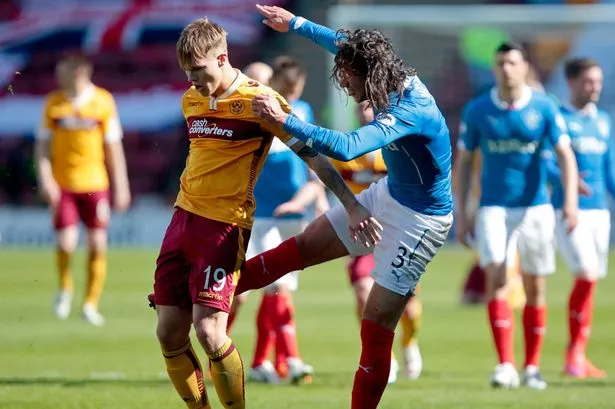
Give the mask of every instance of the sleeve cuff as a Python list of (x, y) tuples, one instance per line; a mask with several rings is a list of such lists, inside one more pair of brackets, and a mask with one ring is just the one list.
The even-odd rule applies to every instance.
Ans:
[(289, 29), (292, 31), (297, 31), (302, 25), (306, 23), (307, 20), (305, 18), (298, 16), (294, 16), (289, 23)]
[(35, 135), (35, 139), (38, 140), (49, 140), (51, 136), (51, 131), (50, 129), (43, 126), (40, 126), (36, 131)]
[(112, 118), (107, 121), (106, 128), (104, 139), (106, 143), (112, 143), (117, 142), (122, 140), (123, 134), (121, 126), (118, 118)]

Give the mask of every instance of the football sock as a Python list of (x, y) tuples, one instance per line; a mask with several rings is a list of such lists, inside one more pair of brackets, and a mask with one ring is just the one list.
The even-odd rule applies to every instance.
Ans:
[(93, 306), (98, 307), (100, 299), (105, 282), (106, 276), (107, 262), (106, 253), (96, 252), (90, 252), (88, 256), (87, 269), (88, 274), (86, 290), (85, 303)]
[(295, 236), (283, 242), (275, 248), (260, 254), (247, 261), (244, 271), (240, 277), (235, 293), (237, 295), (251, 289), (258, 289), (267, 286), (286, 274), (295, 271), (302, 270), (304, 266), (299, 248)]
[(569, 327), (569, 349), (578, 354), (585, 354), (586, 349), (590, 334), (593, 316), (593, 299), (595, 291), (596, 282), (578, 278), (575, 283), (569, 298), (569, 311), (568, 315)]
[(513, 318), (511, 309), (507, 300), (502, 300), (494, 299), (488, 303), (488, 317), (492, 331), (493, 339), (500, 363), (514, 363), (513, 354)]
[(280, 293), (275, 295), (276, 299), (275, 325), (276, 333), (276, 338), (280, 340), (280, 344), (282, 348), (285, 357), (299, 357), (298, 346), (296, 335), (296, 328), (294, 318), (294, 308), (290, 294), (284, 294)]
[(274, 339), (274, 328), (272, 320), (273, 314), (273, 295), (268, 294), (264, 294), (258, 309), (256, 323), (257, 334), (252, 366), (253, 368), (262, 365), (267, 359), (273, 347)]
[(230, 337), (221, 348), (213, 353), (207, 353), (210, 360), (210, 368), (212, 379), (220, 401), (225, 409), (245, 409), (244, 372), (243, 363), (238, 351)]
[(73, 291), (73, 282), (72, 277), (69, 266), (70, 262), (71, 254), (67, 252), (57, 248), (56, 255), (56, 259), (57, 269), (59, 276), (60, 291), (71, 292)]
[(361, 334), (362, 350), (359, 367), (355, 375), (352, 393), (352, 409), (376, 409), (386, 387), (389, 375), (391, 362), (391, 353), (394, 336), (394, 332), (376, 323), (363, 319), (361, 327)]
[(189, 339), (184, 346), (179, 349), (172, 351), (163, 351), (163, 354), (168, 374), (177, 392), (189, 409), (210, 409), (205, 388), (203, 381), (202, 370), (200, 363), (193, 349)]
[(525, 340), (525, 352), (526, 356), (524, 366), (539, 366), (540, 359), (540, 355), (546, 329), (546, 306), (535, 306), (525, 305), (523, 312), (524, 340)]
[(418, 331), (420, 327), (422, 312), (422, 305), (420, 300), (416, 299), (411, 302), (414, 303), (414, 310), (412, 316), (411, 316), (405, 312), (403, 313), (401, 318), (402, 334), (401, 340), (402, 346), (405, 349), (415, 342)]

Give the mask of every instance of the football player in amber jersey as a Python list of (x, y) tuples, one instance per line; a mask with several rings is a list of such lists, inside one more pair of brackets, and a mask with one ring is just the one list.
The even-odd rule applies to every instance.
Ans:
[[(333, 163), (354, 193), (358, 194), (387, 174), (387, 169), (383, 159), (381, 151), (374, 151), (347, 162), (332, 160)], [(422, 370), (422, 359), (416, 337), (420, 324), (422, 312), (422, 306), (418, 297), (412, 297), (402, 315), (400, 321), (402, 326), (401, 341), (404, 357), (404, 371), (406, 376), (411, 379), (418, 379)], [(354, 289), (358, 316), (361, 321), (368, 296), (374, 282), (371, 275), (375, 267), (374, 254), (351, 257), (347, 266), (350, 283)], [(373, 109), (368, 101), (357, 104), (356, 112), (360, 125), (368, 124), (374, 120)], [(391, 366), (388, 383), (396, 383), (399, 366), (397, 360), (392, 356)]]
[(178, 393), (189, 408), (211, 408), (202, 377), (202, 369), (190, 342), (189, 334), (192, 326), (210, 361), (211, 376), (221, 404), (224, 408), (243, 409), (245, 405), (243, 364), (236, 348), (226, 331), (229, 310), (244, 260), (255, 208), (253, 192), (255, 183), (274, 136), (278, 137), (306, 161), (319, 177), (338, 197), (348, 212), (350, 234), (360, 238), (378, 236), (381, 229), (378, 223), (357, 200), (328, 160), (288, 135), (283, 129), (257, 117), (252, 111), (252, 101), (257, 94), (272, 95), (290, 113), (290, 108), (284, 99), (271, 89), (252, 80), (230, 65), (226, 41), (226, 33), (218, 24), (199, 18), (184, 28), (177, 43), (177, 54), (180, 65), (193, 85), (183, 96), (182, 107), (189, 131), (190, 149), (182, 177), (175, 211), (162, 243), (155, 274), (154, 299), (158, 316), (157, 336), (161, 345), (168, 374)]
[[(69, 266), (71, 257), (78, 244), (78, 221), (83, 222), (87, 230), (88, 259), (87, 264), (87, 289), (82, 309), (83, 317), (90, 323), (97, 326), (104, 325), (104, 317), (97, 311), (106, 275), (107, 225), (110, 213), (109, 198), (109, 188), (111, 184), (115, 209), (122, 212), (129, 207), (131, 201), (122, 141), (122, 133), (113, 97), (109, 92), (91, 83), (92, 65), (84, 56), (69, 56), (59, 61), (56, 72), (60, 88), (48, 95), (45, 102), (42, 122), (36, 134), (35, 152), (39, 191), (50, 207), (56, 232), (57, 248), (57, 265), (60, 282), (60, 288), (54, 303), (54, 312), (59, 319), (66, 319), (70, 313), (73, 290), (73, 285)], [(108, 175), (106, 165), (110, 168)]]

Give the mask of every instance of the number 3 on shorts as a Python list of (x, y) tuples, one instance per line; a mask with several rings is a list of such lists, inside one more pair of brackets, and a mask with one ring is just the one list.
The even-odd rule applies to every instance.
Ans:
[(222, 291), (225, 287), (227, 274), (223, 268), (216, 268), (212, 273), (212, 269), (210, 264), (204, 271), (205, 277), (204, 286), (204, 290), (210, 290), (210, 283), (212, 280), (215, 284), (212, 285), (211, 290), (218, 292)]
[(408, 252), (407, 248), (403, 246), (399, 246), (398, 249), (399, 252), (391, 264), (394, 268), (399, 268), (403, 267), (405, 262), (405, 258)]

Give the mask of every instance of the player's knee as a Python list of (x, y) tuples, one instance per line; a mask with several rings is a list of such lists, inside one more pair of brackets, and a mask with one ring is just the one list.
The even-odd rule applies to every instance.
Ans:
[(523, 279), (524, 290), (526, 295), (526, 304), (531, 306), (535, 306), (544, 305), (546, 302), (546, 279), (544, 276), (540, 276), (524, 274)]
[(96, 254), (104, 254), (107, 250), (107, 234), (106, 230), (102, 229), (92, 229), (88, 231), (88, 247), (90, 251)]
[(60, 250), (64, 252), (71, 253), (75, 251), (78, 244), (78, 231), (76, 226), (70, 226), (60, 230), (56, 232), (56, 238), (57, 246)]
[(227, 320), (222, 318), (218, 313), (195, 320), (194, 324), (196, 336), (203, 347), (208, 353), (213, 353), (222, 347), (227, 340), (226, 325)]
[(156, 335), (162, 348), (166, 351), (172, 351), (180, 348), (184, 345), (189, 336), (189, 326), (187, 332), (182, 324), (182, 323), (170, 319), (162, 320), (159, 319), (156, 331)]

